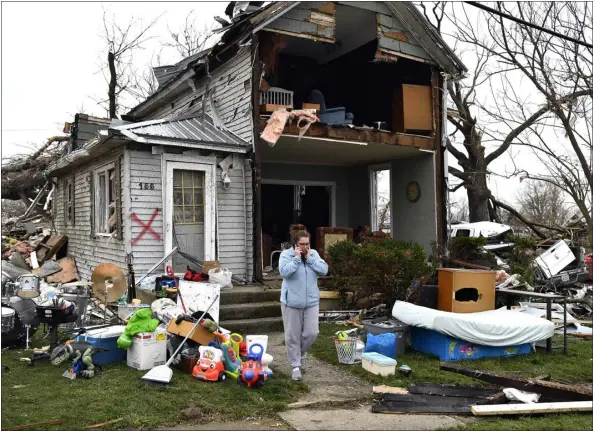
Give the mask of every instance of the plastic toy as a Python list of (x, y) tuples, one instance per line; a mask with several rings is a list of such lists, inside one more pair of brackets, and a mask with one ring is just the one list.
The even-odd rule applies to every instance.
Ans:
[(243, 338), (240, 334), (234, 333), (233, 332), (230, 336), (230, 340), (232, 344), (232, 347), (235, 353), (235, 356), (239, 356), (240, 352), (240, 343), (243, 342)]
[(59, 346), (54, 349), (50, 358), (51, 365), (59, 365), (68, 359), (71, 359), (71, 366), (68, 370), (64, 372), (63, 376), (72, 380), (78, 377), (91, 378), (95, 376), (96, 368), (92, 360), (92, 356), (95, 352), (106, 351), (107, 349), (95, 346), (87, 342), (79, 342), (71, 340)]
[(231, 344), (231, 340), (227, 340), (221, 344), (221, 349), (223, 353), (224, 361), (224, 365), (226, 374), (233, 378), (237, 379), (239, 375), (239, 369), (241, 366), (241, 360), (236, 356)]
[(247, 348), (247, 344), (245, 341), (241, 341), (239, 344), (239, 355), (244, 358), (247, 356), (248, 356)]
[(245, 360), (241, 365), (240, 372), (240, 376), (237, 380), (238, 384), (245, 384), (250, 388), (257, 388), (263, 385), (264, 382), (267, 378), (269, 373), (264, 370), (261, 361), (263, 350), (263, 346), (260, 344), (253, 344), (250, 348), (249, 354), (246, 356)]
[(195, 377), (200, 380), (207, 381), (224, 381), (226, 377), (223, 360), (223, 352), (219, 349), (209, 346), (199, 346), (200, 358), (198, 362), (194, 367), (192, 374)]

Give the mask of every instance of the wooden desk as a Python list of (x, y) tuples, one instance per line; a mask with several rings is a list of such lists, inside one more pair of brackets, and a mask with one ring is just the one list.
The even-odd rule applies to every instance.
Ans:
[[(546, 319), (552, 321), (552, 309), (551, 307), (552, 301), (562, 300), (563, 310), (563, 325), (564, 323), (563, 331), (564, 341), (563, 348), (564, 354), (567, 354), (567, 320), (566, 297), (561, 295), (541, 293), (504, 288), (500, 288), (495, 291), (506, 295), (506, 303), (507, 309), (511, 309), (509, 296), (519, 296), (542, 299), (546, 302)], [(546, 340), (546, 351), (549, 352), (552, 350), (552, 337)]]

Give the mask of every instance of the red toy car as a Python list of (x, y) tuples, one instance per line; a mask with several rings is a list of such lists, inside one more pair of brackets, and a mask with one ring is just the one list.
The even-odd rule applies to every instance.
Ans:
[(224, 364), (222, 360), (223, 356), (223, 352), (219, 349), (209, 346), (199, 346), (200, 358), (198, 362), (194, 367), (192, 374), (195, 377), (200, 380), (207, 381), (224, 381), (226, 378)]

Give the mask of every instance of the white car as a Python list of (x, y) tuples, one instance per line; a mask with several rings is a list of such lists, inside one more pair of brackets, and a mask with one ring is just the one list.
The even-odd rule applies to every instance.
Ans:
[(485, 222), (465, 223), (451, 225), (450, 230), (450, 237), (472, 237), (476, 238), (483, 237), (487, 239), (487, 243), (484, 247), (485, 250), (493, 251), (513, 246), (515, 244), (508, 238), (515, 233), (510, 226), (497, 223), (483, 221)]

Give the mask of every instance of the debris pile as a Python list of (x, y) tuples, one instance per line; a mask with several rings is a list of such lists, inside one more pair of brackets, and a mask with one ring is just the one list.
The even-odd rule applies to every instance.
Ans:
[(480, 387), (423, 383), (412, 385), (407, 388), (399, 388), (382, 385), (374, 387), (375, 402), (371, 410), (376, 413), (405, 414), (448, 414), (481, 416), (488, 415), (511, 415), (535, 413), (593, 412), (592, 388), (547, 381), (541, 378), (531, 379), (523, 379), (444, 363), (440, 363), (440, 369), (461, 374), (488, 383), (489, 387)]

